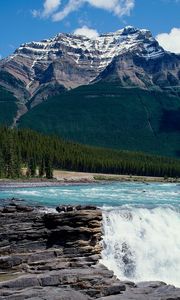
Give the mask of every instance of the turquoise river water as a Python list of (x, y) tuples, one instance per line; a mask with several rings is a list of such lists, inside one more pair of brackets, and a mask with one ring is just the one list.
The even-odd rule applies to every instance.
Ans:
[(37, 204), (48, 207), (47, 211), (50, 211), (60, 204), (89, 204), (96, 205), (102, 208), (103, 212), (103, 245), (102, 258), (101, 262), (114, 272), (121, 279), (126, 279), (136, 281), (160, 280), (180, 287), (180, 184), (170, 183), (165, 184), (159, 183), (153, 183), (149, 184), (141, 183), (117, 183), (69, 185), (63, 185), (58, 187), (18, 188), (9, 188), (0, 190), (0, 199), (5, 199), (14, 197), (22, 199), (33, 205)]

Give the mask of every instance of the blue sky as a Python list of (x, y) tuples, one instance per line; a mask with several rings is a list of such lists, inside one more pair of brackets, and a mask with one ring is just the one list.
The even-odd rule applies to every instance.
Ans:
[(21, 43), (51, 37), (60, 32), (73, 32), (77, 29), (82, 28), (86, 30), (92, 29), (96, 32), (101, 33), (117, 30), (127, 25), (132, 25), (136, 27), (150, 29), (154, 36), (160, 34), (159, 39), (164, 47), (171, 47), (174, 45), (174, 52), (180, 52), (180, 0), (0, 0), (0, 26), (1, 30), (0, 49), (0, 54), (3, 58), (13, 52)]

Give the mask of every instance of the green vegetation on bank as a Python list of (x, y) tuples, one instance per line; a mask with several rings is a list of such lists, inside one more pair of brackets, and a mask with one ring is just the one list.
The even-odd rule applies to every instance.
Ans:
[(36, 170), (39, 169), (39, 176), (43, 177), (52, 178), (52, 174), (53, 168), (58, 169), (98, 173), (121, 174), (148, 176), (158, 176), (162, 177), (166, 176), (171, 177), (180, 177), (180, 160), (149, 155), (137, 152), (122, 151), (100, 148), (95, 148), (66, 141), (54, 136), (46, 136), (32, 131), (28, 129), (10, 129), (6, 127), (0, 127), (0, 178), (15, 178), (21, 176), (21, 167), (27, 167), (27, 176), (32, 177), (36, 176)]
[(124, 88), (120, 87), (119, 83), (100, 83), (81, 87), (47, 99), (46, 101), (31, 110), (20, 119), (19, 128), (29, 128), (47, 134), (55, 134), (67, 140), (88, 145), (133, 151), (140, 151), (159, 155), (172, 156), (176, 157), (180, 156), (180, 97), (173, 95), (167, 92), (149, 91), (136, 88)]

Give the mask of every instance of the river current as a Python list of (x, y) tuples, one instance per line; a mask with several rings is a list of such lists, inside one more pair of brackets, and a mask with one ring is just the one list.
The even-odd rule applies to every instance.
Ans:
[(103, 240), (102, 263), (115, 272), (118, 277), (123, 280), (141, 281), (158, 280), (180, 287), (180, 184), (171, 183), (164, 184), (160, 183), (117, 183), (97, 184), (63, 185), (58, 187), (18, 188), (9, 188), (0, 190), (0, 199), (5, 199), (13, 197), (23, 199), (33, 205), (37, 204), (53, 209), (58, 205), (63, 204), (88, 204), (96, 205), (102, 208), (103, 212)]

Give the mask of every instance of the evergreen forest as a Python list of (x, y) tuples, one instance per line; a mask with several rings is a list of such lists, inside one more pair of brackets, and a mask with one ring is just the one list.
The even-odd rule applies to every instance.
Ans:
[(164, 157), (151, 155), (139, 152), (135, 152), (114, 150), (83, 145), (67, 141), (55, 136), (47, 136), (28, 129), (13, 129), (6, 127), (0, 127), (0, 178), (22, 178), (22, 169), (25, 168), (27, 172), (23, 176), (32, 177), (45, 177), (49, 179), (53, 177), (53, 169), (99, 173), (150, 176), (173, 177), (175, 178), (180, 177), (180, 160), (169, 157)]

